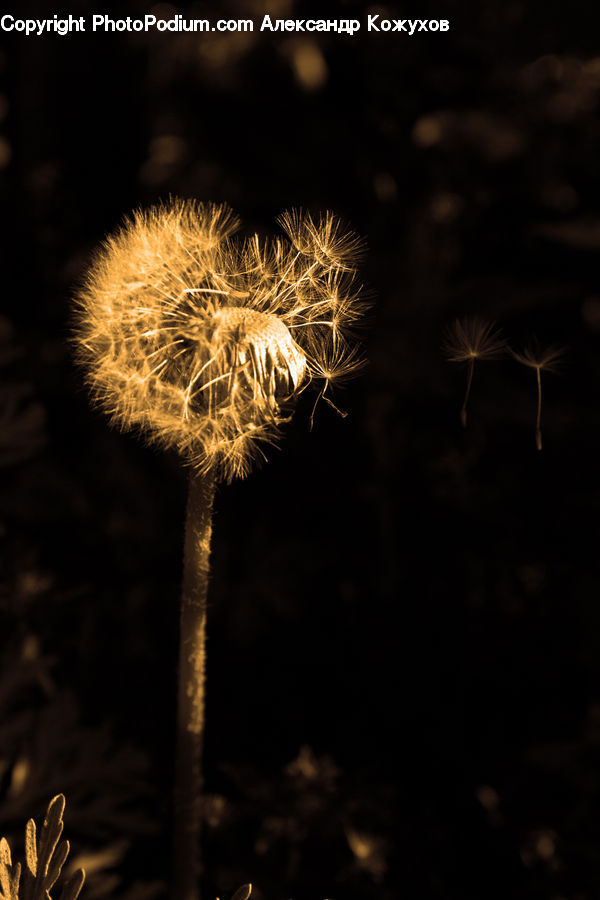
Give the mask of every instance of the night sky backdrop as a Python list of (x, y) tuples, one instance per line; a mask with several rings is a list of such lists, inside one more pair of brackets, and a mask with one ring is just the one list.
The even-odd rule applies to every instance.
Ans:
[[(133, 208), (175, 195), (230, 203), (250, 231), (275, 232), (275, 216), (290, 206), (336, 211), (366, 238), (369, 250), (361, 272), (374, 301), (364, 341), (369, 367), (336, 398), (347, 419), (321, 404), (310, 432), (311, 398), (304, 395), (280, 448), (258, 472), (217, 492), (209, 612), (205, 859), (206, 900), (253, 882), (256, 900), (418, 900), (596, 900), (600, 895), (600, 578), (598, 563), (600, 415), (600, 18), (590, 2), (546, 3), (500, 0), (366, 7), (351, 2), (317, 10), (319, 17), (361, 19), (357, 36), (258, 32), (262, 16), (306, 18), (315, 11), (295, 0), (234, 0), (218, 7), (132, 4), (114, 16), (253, 17), (253, 34), (145, 34), (0, 35), (1, 260), (0, 380), (0, 829), (18, 849), (24, 825), (60, 790), (67, 796), (66, 833), (90, 873), (82, 898), (144, 900), (165, 895), (168, 876), (178, 611), (187, 476), (177, 460), (115, 430), (91, 407), (69, 343), (72, 297), (96, 244)], [(561, 373), (544, 375), (543, 452), (535, 449), (536, 374), (509, 358), (476, 365), (467, 430), (458, 422), (466, 371), (443, 357), (443, 328), (464, 314), (495, 321), (515, 349), (534, 338), (567, 347)], [(449, 33), (367, 34), (367, 12), (395, 18), (449, 18)], [(84, 0), (73, 12), (89, 17), (102, 9)]]

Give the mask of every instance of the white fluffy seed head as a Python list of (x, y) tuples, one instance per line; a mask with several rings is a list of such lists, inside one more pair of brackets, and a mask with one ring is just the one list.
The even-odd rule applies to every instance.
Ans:
[(297, 212), (283, 220), (291, 240), (261, 241), (256, 235), (242, 242), (231, 238), (238, 221), (228, 207), (173, 200), (170, 204), (137, 213), (103, 245), (77, 298), (76, 347), (96, 401), (120, 427), (140, 429), (149, 439), (176, 448), (191, 465), (228, 480), (247, 472), (262, 442), (274, 442), (298, 395), (311, 382), (322, 380), (321, 395), (330, 383), (346, 378), (359, 367), (356, 350), (344, 333), (358, 320), (364, 308), (351, 264), (358, 242), (330, 213), (317, 222)]

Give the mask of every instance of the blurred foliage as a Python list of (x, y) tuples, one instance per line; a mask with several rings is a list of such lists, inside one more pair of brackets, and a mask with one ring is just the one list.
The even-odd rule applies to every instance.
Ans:
[[(151, 791), (147, 779), (147, 762), (144, 755), (130, 747), (117, 746), (107, 727), (89, 729), (83, 725), (75, 697), (71, 691), (59, 688), (53, 679), (51, 660), (42, 654), (36, 636), (27, 635), (21, 647), (4, 651), (0, 681), (0, 829), (11, 837), (29, 810), (42, 809), (46, 795), (61, 788), (72, 798), (70, 829), (74, 839), (75, 853), (67, 871), (84, 868), (88, 874), (87, 897), (110, 897), (121, 882), (117, 873), (133, 840), (139, 841), (156, 831), (156, 823), (148, 819), (145, 811)], [(145, 884), (135, 891), (124, 894), (136, 899), (155, 895)]]
[(21, 352), (14, 342), (14, 331), (9, 321), (0, 315), (0, 365), (3, 375), (3, 382), (0, 386), (0, 467), (7, 466), (23, 461), (38, 452), (43, 446), (45, 441), (44, 428), (44, 414), (43, 407), (32, 399), (33, 385), (25, 381), (11, 379), (10, 372), (11, 365), (20, 359)]
[(394, 785), (383, 785), (371, 774), (362, 773), (363, 781), (348, 779), (328, 755), (318, 756), (307, 745), (301, 747), (297, 756), (278, 773), (266, 772), (249, 763), (221, 763), (220, 772), (225, 794), (210, 794), (206, 799), (205, 808), (207, 858), (222, 859), (215, 876), (217, 884), (234, 884), (247, 874), (247, 862), (238, 860), (235, 850), (249, 833), (254, 835), (252, 867), (255, 882), (254, 895), (259, 899), (275, 896), (283, 883), (293, 885), (305, 880), (313, 892), (324, 892), (321, 873), (329, 867), (337, 873), (331, 892), (345, 892), (351, 887), (366, 896), (393, 897), (384, 885), (391, 847), (387, 835), (392, 819), (390, 806), (394, 793)]

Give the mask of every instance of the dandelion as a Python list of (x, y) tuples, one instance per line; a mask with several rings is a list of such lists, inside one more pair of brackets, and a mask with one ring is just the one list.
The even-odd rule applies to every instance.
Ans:
[(535, 436), (537, 450), (542, 451), (541, 415), (542, 403), (542, 383), (541, 376), (542, 370), (553, 374), (560, 369), (560, 363), (565, 352), (565, 348), (556, 345), (552, 345), (545, 348), (540, 347), (535, 340), (521, 352), (511, 351), (515, 360), (524, 365), (535, 370), (537, 385), (537, 406)]
[(460, 419), (464, 428), (467, 424), (467, 408), (471, 390), (475, 361), (498, 359), (504, 355), (506, 346), (499, 329), (479, 317), (467, 317), (457, 320), (447, 328), (444, 343), (444, 349), (447, 359), (452, 362), (466, 363), (468, 367), (466, 388), (462, 407), (460, 413)]
[(198, 895), (198, 847), (201, 777), (200, 762), (204, 724), (204, 692), (206, 605), (213, 497), (216, 483), (246, 475), (266, 444), (276, 442), (302, 391), (314, 385), (318, 399), (334, 404), (327, 392), (357, 372), (362, 363), (355, 345), (355, 329), (366, 309), (355, 271), (362, 242), (329, 212), (315, 220), (298, 209), (285, 213), (278, 219), (286, 237), (238, 239), (239, 220), (227, 206), (174, 200), (135, 214), (102, 245), (78, 295), (75, 334), (76, 351), (94, 399), (118, 427), (139, 431), (150, 441), (177, 451), (190, 470), (181, 615), (175, 810), (174, 895), (178, 900), (195, 900)]

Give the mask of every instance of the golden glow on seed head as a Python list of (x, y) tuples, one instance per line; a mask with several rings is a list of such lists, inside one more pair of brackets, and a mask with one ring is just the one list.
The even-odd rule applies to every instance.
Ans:
[(356, 261), (361, 242), (329, 212), (317, 221), (297, 210), (283, 215), (280, 221), (289, 239), (235, 238), (239, 220), (227, 206), (177, 200), (135, 213), (102, 245), (77, 297), (76, 349), (96, 401), (122, 428), (137, 428), (149, 439), (177, 450), (193, 466), (227, 480), (246, 474), (262, 443), (277, 440), (279, 426), (289, 419), (297, 395), (314, 381), (321, 397), (330, 386), (346, 379), (361, 366), (351, 333), (365, 311), (356, 277)]

